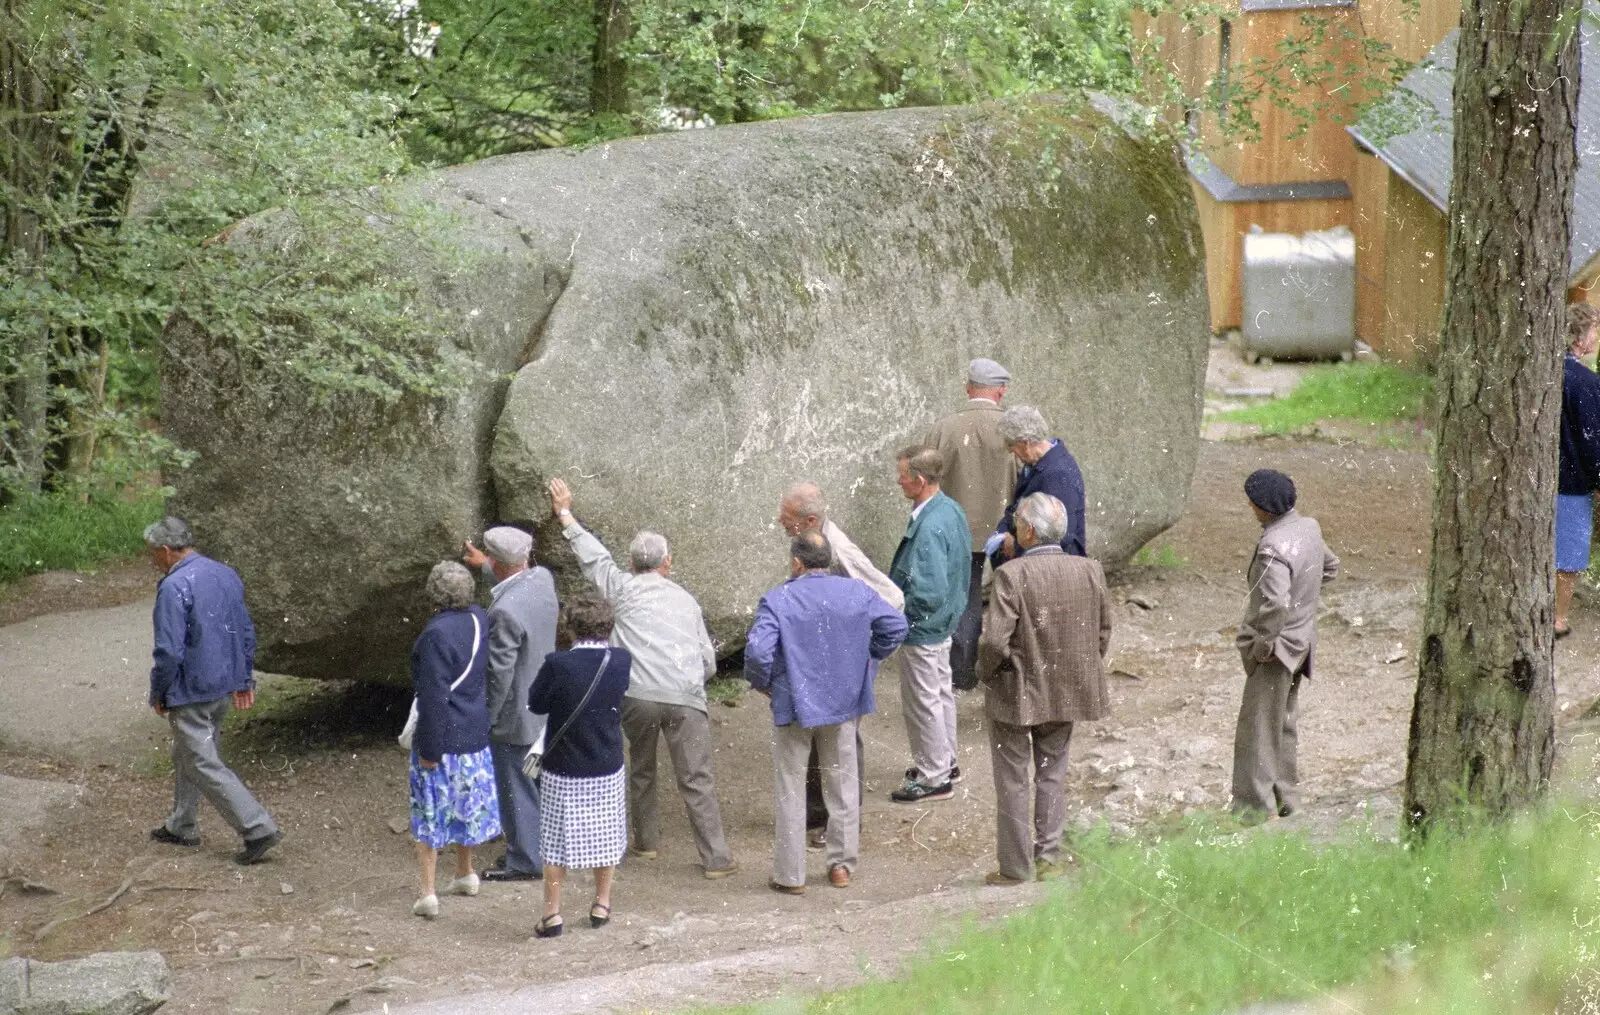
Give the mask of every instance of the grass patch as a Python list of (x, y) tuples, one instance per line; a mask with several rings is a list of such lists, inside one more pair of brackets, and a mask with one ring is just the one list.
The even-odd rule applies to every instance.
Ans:
[(1187, 562), (1171, 544), (1165, 543), (1157, 547), (1152, 544), (1147, 544), (1139, 549), (1131, 560), (1133, 564), (1139, 566), (1173, 569), (1181, 567)]
[(1262, 404), (1218, 414), (1214, 420), (1259, 425), (1266, 434), (1291, 433), (1314, 425), (1320, 420), (1350, 420), (1369, 424), (1413, 420), (1428, 408), (1433, 390), (1432, 378), (1426, 374), (1383, 363), (1355, 362), (1312, 368), (1290, 395)]
[(71, 494), (55, 494), (33, 497), (0, 509), (0, 581), (8, 581), (39, 572), (55, 569), (89, 570), (105, 562), (133, 556), (143, 550), (143, 529), (162, 515), (163, 499), (160, 489), (146, 489), (130, 500), (116, 494), (92, 495), (86, 502)]
[(1569, 1002), (1594, 986), (1593, 959), (1600, 944), (1600, 816), (1579, 807), (1455, 837), (1442, 834), (1415, 849), (1376, 838), (1320, 847), (1288, 834), (1222, 835), (1191, 825), (1162, 842), (1116, 846), (1095, 838), (1081, 844), (1084, 872), (1079, 883), (1059, 886), (1049, 901), (988, 928), (967, 928), (947, 952), (922, 958), (903, 978), (806, 1000), (781, 1002), (773, 1008), (834, 1013), (1090, 1012), (1107, 1015), (1179, 1012), (1233, 1012), (1261, 1000), (1313, 997), (1361, 983), (1371, 999), (1353, 1007), (1365, 1012), (1593, 1011)]
[(745, 692), (749, 687), (748, 682), (741, 677), (727, 677), (718, 675), (705, 685), (708, 703), (736, 706), (740, 703)]

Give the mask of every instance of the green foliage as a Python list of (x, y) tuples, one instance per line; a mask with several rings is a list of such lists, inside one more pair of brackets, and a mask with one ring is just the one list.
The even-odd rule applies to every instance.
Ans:
[(707, 699), (711, 704), (738, 705), (749, 686), (748, 682), (741, 677), (724, 677), (720, 676), (708, 682), (706, 686)]
[(143, 550), (143, 529), (161, 516), (163, 504), (162, 491), (136, 486), (123, 493), (109, 492), (84, 498), (74, 491), (27, 498), (0, 509), (0, 581), (9, 581), (32, 573), (61, 568), (87, 570), (109, 561), (133, 556)]
[(1151, 845), (1112, 845), (1098, 836), (1079, 844), (1081, 883), (1061, 886), (1047, 902), (989, 928), (967, 930), (947, 951), (926, 957), (902, 978), (810, 1000), (805, 1010), (831, 1013), (1093, 1012), (1098, 1013), (1230, 1012), (1264, 1000), (1313, 997), (1380, 976), (1386, 967), (1414, 972), (1379, 984), (1385, 1003), (1350, 1010), (1461, 1013), (1558, 1010), (1557, 998), (1591, 981), (1600, 934), (1600, 887), (1590, 873), (1600, 861), (1600, 824), (1595, 813), (1580, 807), (1457, 837), (1442, 835), (1415, 847), (1374, 838), (1323, 847), (1289, 834), (1222, 835), (1201, 825)]
[(1260, 425), (1267, 434), (1291, 433), (1316, 424), (1320, 420), (1349, 420), (1373, 424), (1417, 419), (1427, 413), (1434, 388), (1430, 375), (1383, 363), (1357, 362), (1312, 368), (1291, 394), (1264, 404), (1217, 414), (1216, 420)]
[(1158, 547), (1148, 543), (1139, 549), (1132, 559), (1133, 565), (1169, 569), (1181, 568), (1187, 562), (1171, 543), (1163, 543)]

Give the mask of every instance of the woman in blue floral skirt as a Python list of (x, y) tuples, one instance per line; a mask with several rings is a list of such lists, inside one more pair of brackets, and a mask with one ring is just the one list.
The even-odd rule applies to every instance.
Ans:
[(420, 870), (421, 894), (411, 911), (430, 920), (440, 912), (434, 878), (438, 853), (447, 843), (456, 845), (456, 872), (449, 891), (459, 895), (477, 896), (480, 883), (472, 862), (472, 848), (499, 836), (502, 830), (490, 751), (485, 681), (489, 621), (483, 610), (472, 602), (475, 582), (463, 565), (448, 561), (434, 566), (425, 589), (436, 611), (413, 646), (410, 665), (418, 712), (410, 764), (411, 824)]

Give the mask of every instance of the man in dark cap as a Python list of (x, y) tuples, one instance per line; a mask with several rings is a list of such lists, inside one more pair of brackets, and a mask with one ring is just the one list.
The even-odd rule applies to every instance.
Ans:
[(1249, 601), (1235, 640), (1247, 675), (1235, 736), (1231, 810), (1250, 824), (1293, 813), (1297, 805), (1297, 696), (1301, 679), (1310, 677), (1316, 636), (1315, 621), (1321, 586), (1336, 576), (1340, 562), (1324, 543), (1318, 522), (1295, 512), (1296, 492), (1292, 479), (1279, 471), (1261, 469), (1249, 475), (1244, 490), (1263, 531), (1248, 569)]

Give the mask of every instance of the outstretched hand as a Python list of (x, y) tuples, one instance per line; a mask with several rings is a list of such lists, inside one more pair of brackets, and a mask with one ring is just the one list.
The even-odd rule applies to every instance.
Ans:
[(484, 552), (475, 546), (471, 540), (465, 540), (464, 545), (463, 563), (469, 568), (476, 571), (480, 569), (488, 562), (488, 558)]
[(549, 481), (548, 487), (553, 513), (559, 515), (565, 512), (570, 512), (573, 504), (573, 496), (565, 481), (559, 478), (554, 478)]

